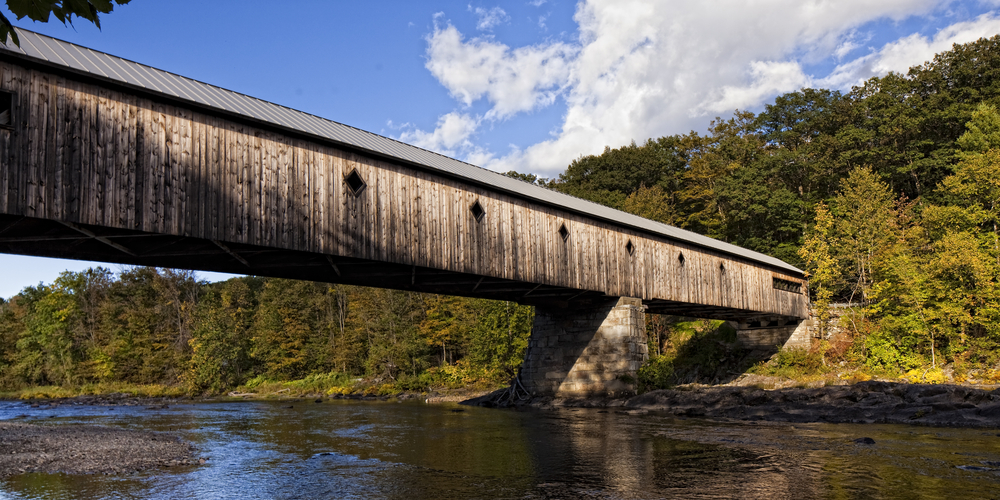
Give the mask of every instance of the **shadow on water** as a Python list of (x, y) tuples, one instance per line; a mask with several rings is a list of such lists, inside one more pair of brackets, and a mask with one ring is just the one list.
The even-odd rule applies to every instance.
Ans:
[[(967, 497), (990, 497), (1000, 482), (992, 464), (1000, 465), (1000, 438), (994, 433), (956, 429), (930, 429), (895, 426), (740, 424), (678, 419), (651, 414), (625, 414), (601, 410), (515, 411), (413, 403), (299, 402), (204, 403), (159, 409), (61, 406), (50, 410), (27, 410), (22, 403), (0, 403), (0, 420), (27, 413), (26, 421), (49, 424), (88, 423), (173, 432), (196, 444), (208, 464), (156, 470), (122, 476), (45, 474), (27, 474), (0, 481), (0, 498), (376, 498), (415, 500), (429, 498), (935, 498), (961, 491)], [(858, 445), (852, 440), (860, 435), (873, 437), (875, 445)]]

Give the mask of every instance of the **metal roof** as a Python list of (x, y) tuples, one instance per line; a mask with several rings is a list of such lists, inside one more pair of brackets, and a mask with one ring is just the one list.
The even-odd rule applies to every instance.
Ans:
[(417, 165), (521, 197), (652, 234), (701, 246), (799, 274), (804, 273), (797, 268), (775, 258), (701, 235), (538, 186), (392, 139), (299, 111), (81, 46), (22, 29), (17, 28), (21, 46), (2, 44), (0, 48), (53, 66), (66, 68), (157, 94), (242, 116), (259, 121)]

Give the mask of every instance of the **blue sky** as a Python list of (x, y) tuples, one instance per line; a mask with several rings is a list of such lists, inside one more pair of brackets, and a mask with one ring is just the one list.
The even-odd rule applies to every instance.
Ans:
[[(756, 111), (775, 96), (807, 86), (846, 89), (868, 77), (917, 65), (953, 45), (1000, 33), (1000, 0), (847, 0), (693, 1), (618, 0), (482, 2), (344, 1), (243, 1), (134, 0), (102, 18), (102, 31), (83, 21), (72, 27), (15, 20), (15, 25), (405, 141), (499, 171), (514, 170), (556, 177), (573, 158), (652, 137), (705, 129), (714, 116), (726, 116), (736, 108)], [(51, 281), (64, 269), (80, 270), (94, 263), (0, 255), (0, 297), (9, 297), (28, 285)], [(223, 277), (203, 272), (205, 280)]]

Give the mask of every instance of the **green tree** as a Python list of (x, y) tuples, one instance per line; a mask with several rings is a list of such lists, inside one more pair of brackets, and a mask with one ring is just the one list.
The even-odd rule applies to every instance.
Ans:
[(191, 272), (147, 267), (137, 267), (123, 271), (109, 289), (107, 298), (102, 309), (102, 326), (108, 339), (103, 348), (110, 379), (135, 383), (150, 383), (173, 384), (179, 381), (187, 369), (191, 346), (189, 342), (194, 324), (194, 314), (200, 289)]
[(440, 365), (449, 364), (449, 347), (451, 356), (450, 361), (453, 362), (462, 354), (461, 349), (470, 328), (471, 312), (469, 308), (469, 299), (452, 296), (435, 295), (427, 298), (426, 303), (427, 310), (419, 327), (421, 335), (429, 345), (440, 348)]
[(244, 383), (253, 371), (253, 364), (251, 356), (253, 319), (258, 305), (257, 298), (264, 281), (259, 277), (233, 278), (209, 288), (197, 307), (195, 327), (190, 341), (192, 352), (186, 377), (188, 383), (194, 390), (220, 393)]
[(623, 203), (622, 210), (652, 220), (666, 224), (676, 224), (676, 217), (673, 196), (658, 185), (650, 187), (642, 186), (628, 195)]
[(264, 283), (259, 299), (260, 305), (255, 314), (252, 329), (252, 356), (261, 366), (262, 374), (269, 378), (290, 380), (305, 376), (315, 358), (309, 351), (310, 338), (315, 336), (316, 312), (311, 305), (316, 286), (310, 282), (280, 279), (269, 279)]
[(839, 246), (834, 233), (834, 218), (825, 204), (820, 203), (816, 208), (815, 225), (807, 236), (803, 245), (799, 251), (809, 273), (810, 290), (812, 294), (812, 303), (814, 314), (820, 325), (821, 333), (825, 338), (829, 326), (830, 318), (830, 306), (835, 292), (841, 288), (841, 270), (838, 262), (834, 254), (834, 249)]
[(967, 131), (956, 140), (956, 144), (961, 150), (969, 153), (978, 154), (984, 153), (991, 149), (1000, 149), (1000, 115), (994, 105), (981, 103), (972, 114), (971, 120), (966, 123)]
[(357, 306), (353, 311), (364, 335), (367, 352), (365, 363), (367, 373), (383, 381), (394, 380), (401, 374), (416, 375), (430, 365), (427, 355), (430, 349), (426, 340), (420, 335), (419, 326), (424, 319), (425, 309), (425, 296), (419, 294), (385, 289), (366, 289), (366, 293), (362, 294), (355, 302)]
[(30, 287), (21, 293), (28, 300), (29, 311), (24, 321), (24, 328), (17, 339), (16, 346), (17, 351), (13, 371), (22, 381), (33, 384), (72, 384), (76, 382), (75, 366), (80, 354), (73, 341), (73, 336), (70, 326), (74, 318), (78, 313), (75, 302), (66, 289), (57, 284), (52, 286)]
[(475, 300), (472, 307), (475, 315), (475, 324), (470, 332), (469, 359), (472, 365), (506, 378), (515, 374), (523, 361), (531, 330), (534, 314), (533, 308), (506, 301)]
[(898, 208), (893, 200), (893, 192), (870, 167), (853, 169), (842, 183), (842, 190), (833, 201), (831, 207), (835, 220), (837, 246), (832, 249), (842, 264), (842, 274), (846, 279), (847, 290), (842, 292), (849, 301), (859, 300), (867, 304), (870, 290), (875, 278), (875, 268), (879, 259), (893, 248), (899, 236), (897, 223), (899, 216)]
[(667, 192), (672, 192), (686, 163), (683, 152), (679, 147), (679, 140), (673, 136), (656, 140), (650, 139), (640, 147), (634, 143), (617, 149), (606, 148), (601, 155), (583, 156), (573, 161), (551, 187), (571, 195), (620, 209), (624, 206), (627, 196), (643, 186), (659, 186)]
[(18, 351), (15, 345), (24, 328), (24, 319), (28, 309), (24, 306), (25, 298), (19, 294), (8, 300), (0, 300), (0, 387), (12, 389), (20, 385), (18, 378), (12, 367), (17, 361)]
[[(112, 12), (114, 6), (127, 4), (131, 0), (7, 0), (6, 4), (11, 13), (19, 20), (27, 17), (36, 22), (48, 22), (52, 16), (64, 24), (72, 24), (74, 15), (93, 23), (99, 30), (101, 28), (99, 15)], [(13, 25), (7, 17), (0, 13), (0, 40), (6, 41), (9, 36), (16, 45), (20, 46), (19, 40)]]

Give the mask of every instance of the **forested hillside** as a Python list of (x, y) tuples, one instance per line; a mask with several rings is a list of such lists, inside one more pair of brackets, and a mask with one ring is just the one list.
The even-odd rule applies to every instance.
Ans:
[(532, 318), (532, 309), (512, 303), (438, 296), (388, 290), (254, 277), (236, 278), (216, 284), (197, 283), (190, 272), (133, 267), (117, 275), (102, 267), (79, 273), (66, 272), (52, 284), (29, 287), (0, 307), (0, 380), (7, 389), (47, 385), (76, 386), (105, 383), (173, 385), (195, 393), (227, 391), (248, 383), (252, 387), (267, 381), (290, 381), (323, 375), (330, 386), (358, 376), (366, 378), (367, 386), (389, 390), (422, 390), (430, 386), (494, 385), (508, 381), (522, 361)]
[[(798, 359), (815, 368), (837, 363), (875, 374), (932, 373), (946, 364), (959, 380), (968, 370), (990, 371), (1000, 380), (1000, 114), (1000, 36), (959, 46), (908, 72), (870, 79), (847, 93), (809, 88), (778, 97), (759, 114), (737, 110), (731, 119), (713, 121), (707, 132), (657, 138), (574, 160), (556, 180), (512, 173), (521, 179), (781, 258), (809, 271), (816, 315), (826, 321), (831, 302), (851, 304), (840, 333)], [(72, 385), (106, 382), (176, 385), (194, 392), (217, 392), (278, 380), (355, 377), (401, 389), (422, 389), (434, 384), (499, 384), (517, 372), (531, 325), (532, 309), (507, 303), (252, 277), (213, 284), (197, 283), (189, 273), (145, 268), (128, 269), (117, 276), (101, 268), (65, 274), (53, 284), (27, 288), (0, 307), (0, 381), (8, 389), (47, 384)], [(703, 328), (673, 327), (676, 320), (649, 316), (652, 362), (659, 385), (669, 384), (674, 357)]]
[(846, 334), (815, 348), (826, 358), (889, 373), (950, 364), (958, 373), (973, 368), (996, 367), (1000, 357), (1000, 232), (1000, 36), (954, 47), (908, 72), (870, 79), (848, 93), (809, 89), (782, 95), (759, 114), (737, 111), (731, 119), (714, 121), (706, 134), (692, 133), (649, 140), (574, 161), (558, 179), (540, 181), (549, 187), (781, 258), (810, 272), (815, 313), (827, 320), (830, 302), (851, 303)]

